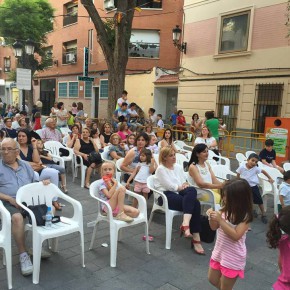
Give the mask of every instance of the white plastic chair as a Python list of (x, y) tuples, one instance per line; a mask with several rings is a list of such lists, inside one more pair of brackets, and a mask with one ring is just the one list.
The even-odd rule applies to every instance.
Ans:
[[(123, 183), (122, 178), (124, 174), (124, 173), (121, 169), (122, 162), (124, 161), (124, 158), (119, 158), (121, 159), (116, 160), (116, 180), (120, 183), (124, 185), (124, 181)], [(112, 162), (114, 161), (109, 161)]]
[[(96, 220), (88, 223), (87, 226), (90, 227), (94, 227), (91, 241), (89, 249), (92, 250), (97, 230), (97, 224), (102, 221), (108, 222), (110, 227), (110, 267), (116, 267), (117, 252), (118, 234), (120, 229), (123, 228), (133, 226), (141, 223), (145, 223), (145, 234), (148, 238), (147, 206), (145, 198), (126, 189), (126, 194), (132, 196), (138, 200), (138, 208), (140, 212), (139, 216), (136, 219), (135, 217), (133, 222), (129, 223), (122, 221), (114, 219), (111, 207), (108, 202), (101, 199), (99, 195), (99, 188), (101, 184), (101, 180), (97, 180), (90, 185), (90, 195), (97, 203), (96, 210), (97, 208), (97, 215)], [(146, 246), (146, 253), (150, 255), (149, 248), (149, 239), (147, 238), (145, 242)], [(104, 215), (101, 208), (101, 205), (105, 205), (107, 209), (107, 213), (108, 214)]]
[(174, 145), (178, 147), (182, 150), (189, 151), (191, 152), (194, 147), (186, 144), (185, 142), (180, 140), (176, 140), (175, 142), (174, 140)]
[(72, 131), (68, 128), (70, 127), (61, 127), (60, 130), (62, 134), (67, 135), (71, 133)]
[[(168, 204), (167, 198), (163, 192), (159, 191), (154, 188), (154, 176), (149, 176), (147, 179), (147, 185), (149, 189), (153, 191), (154, 197), (154, 201), (149, 220), (149, 227), (153, 217), (155, 211), (160, 211), (165, 213), (166, 233), (166, 237), (165, 248), (167, 249), (171, 249), (172, 226), (174, 216), (182, 216), (184, 212), (172, 210), (169, 209)], [(160, 198), (161, 196), (163, 203), (160, 207), (158, 200), (159, 196)]]
[(208, 160), (214, 160), (213, 157), (218, 158), (218, 161), (215, 160), (219, 165), (224, 165), (228, 167), (229, 170), (230, 168), (230, 159), (221, 155), (217, 155), (216, 153), (211, 150), (209, 150), (209, 155)]
[[(75, 179), (78, 175), (78, 169), (80, 169), (81, 173), (81, 187), (84, 188), (85, 183), (85, 179), (87, 166), (85, 165), (84, 165), (82, 157), (79, 155), (74, 154), (73, 156), (74, 160), (74, 168), (73, 177), (73, 181), (74, 183)], [(77, 158), (78, 157), (80, 158)]]
[(42, 129), (39, 129), (35, 131), (42, 139)]
[(189, 160), (184, 154), (176, 153), (176, 163), (179, 164), (183, 169), (183, 163), (185, 162), (189, 162)]
[(255, 154), (257, 153), (254, 151), (249, 151), (251, 150), (245, 152), (246, 159), (247, 158), (248, 159), (250, 155), (250, 154), (254, 153)]
[[(82, 207), (79, 201), (76, 200), (63, 193), (58, 187), (53, 184), (45, 185), (42, 182), (34, 183), (23, 186), (17, 191), (16, 198), (17, 204), (27, 211), (30, 215), (33, 224), (26, 224), (24, 229), (32, 231), (33, 257), (33, 283), (38, 285), (39, 281), (40, 267), (42, 243), (48, 239), (54, 239), (52, 250), (57, 252), (58, 237), (70, 234), (76, 232), (80, 232), (81, 260), (82, 267), (85, 267), (84, 262), (84, 244), (83, 221), (83, 214)], [(71, 218), (63, 217), (62, 215), (60, 223), (52, 224), (52, 227), (37, 226), (34, 214), (29, 208), (22, 204), (24, 201), (28, 205), (38, 204), (38, 199), (41, 204), (45, 203), (52, 208), (52, 198), (56, 196), (59, 197), (71, 204), (74, 210), (74, 214)]]
[(212, 166), (211, 167), (213, 172), (216, 177), (222, 181), (230, 179), (232, 177), (236, 177), (237, 175), (237, 174), (231, 171), (227, 166), (223, 165), (214, 165)]
[(208, 205), (214, 210), (216, 209), (217, 205), (216, 203), (214, 194), (212, 190), (208, 189), (200, 188), (196, 186), (195, 186), (190, 182), (191, 180), (191, 178), (189, 178), (189, 173), (187, 172), (185, 172), (186, 178), (188, 183), (192, 186), (194, 186), (197, 191), (197, 199), (200, 199), (206, 196), (208, 197), (208, 201), (200, 201), (200, 204), (203, 205)]
[(236, 153), (236, 159), (239, 163), (240, 164), (248, 159), (246, 157), (243, 153)]
[[(74, 155), (73, 149), (66, 147), (61, 143), (57, 141), (48, 141), (44, 143), (45, 148), (49, 150), (53, 155), (61, 157), (64, 161), (65, 162), (71, 162), (71, 165), (72, 175), (74, 175), (74, 159), (73, 155)], [(69, 154), (68, 156), (60, 156), (60, 151), (59, 153), (60, 148), (68, 150)]]
[(110, 160), (108, 157), (108, 153), (105, 151), (101, 152), (100, 154), (103, 161), (109, 161), (113, 162), (113, 160)]
[(3, 204), (1, 200), (0, 203), (0, 208), (1, 218), (2, 228), (0, 232), (0, 248), (3, 248), (3, 265), (7, 265), (6, 266), (7, 279), (8, 289), (12, 289), (12, 260), (11, 239), (11, 216), (7, 209), (6, 209)]
[(283, 178), (283, 176), (281, 172), (275, 168), (267, 167), (269, 166), (265, 166), (261, 169), (265, 170), (274, 181), (273, 185), (269, 182), (267, 177), (263, 174), (262, 173), (258, 175), (261, 188), (262, 188), (262, 195), (264, 206), (265, 212), (267, 209), (267, 205), (268, 197), (269, 195), (273, 195), (274, 199), (274, 213), (278, 213), (278, 209), (277, 206), (279, 197), (278, 196), (278, 192), (277, 179), (279, 178)]
[(286, 171), (289, 171), (290, 169), (290, 163), (286, 162), (288, 163), (284, 163), (283, 165), (283, 169)]

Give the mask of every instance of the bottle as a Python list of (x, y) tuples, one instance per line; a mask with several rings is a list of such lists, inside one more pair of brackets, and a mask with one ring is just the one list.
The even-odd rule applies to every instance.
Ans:
[(51, 207), (49, 207), (48, 206), (47, 211), (45, 218), (45, 226), (47, 227), (51, 227), (52, 225), (52, 216), (53, 218), (52, 214)]

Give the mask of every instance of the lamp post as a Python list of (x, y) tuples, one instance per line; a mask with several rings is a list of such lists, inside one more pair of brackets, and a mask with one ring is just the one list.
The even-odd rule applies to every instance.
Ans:
[(179, 25), (175, 25), (177, 26), (172, 30), (173, 36), (173, 43), (176, 48), (177, 46), (177, 49), (185, 54), (186, 54), (187, 43), (186, 42), (182, 42), (181, 45), (179, 42), (182, 30), (179, 27)]
[[(23, 43), (17, 40), (13, 43), (12, 47), (13, 47), (15, 57), (18, 59), (18, 64), (20, 63), (22, 68), (26, 69), (26, 64), (27, 66), (26, 60), (28, 57), (34, 54), (35, 44), (31, 39), (28, 39)], [(23, 92), (22, 93), (22, 109), (24, 112), (25, 108), (25, 91)]]

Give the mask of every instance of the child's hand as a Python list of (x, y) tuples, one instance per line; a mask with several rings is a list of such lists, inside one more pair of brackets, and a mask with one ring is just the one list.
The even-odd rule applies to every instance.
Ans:
[(213, 211), (212, 207), (211, 209), (210, 207), (206, 212), (206, 214), (210, 219), (210, 215)]
[(274, 183), (274, 180), (271, 178), (269, 178), (269, 182), (272, 183)]
[(130, 189), (130, 184), (129, 183), (125, 183), (127, 184), (125, 185), (126, 189)]
[(221, 216), (220, 212), (216, 211), (212, 211), (210, 214), (210, 219), (219, 223), (221, 220)]

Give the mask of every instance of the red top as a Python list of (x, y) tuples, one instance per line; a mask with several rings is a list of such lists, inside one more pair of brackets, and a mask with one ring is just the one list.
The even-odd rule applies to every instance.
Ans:
[(42, 129), (41, 122), (41, 118), (39, 117), (37, 117), (36, 116), (34, 125), (33, 130), (35, 130)]

